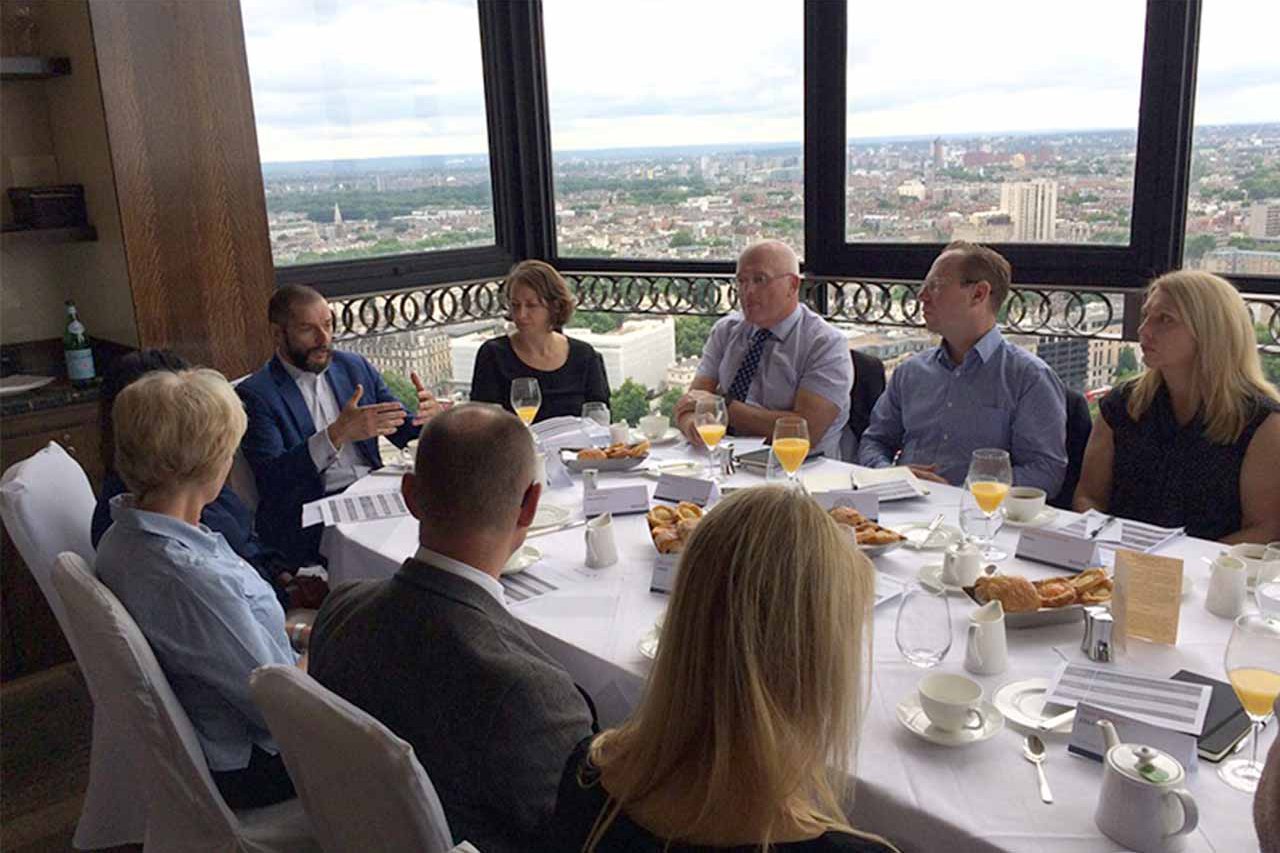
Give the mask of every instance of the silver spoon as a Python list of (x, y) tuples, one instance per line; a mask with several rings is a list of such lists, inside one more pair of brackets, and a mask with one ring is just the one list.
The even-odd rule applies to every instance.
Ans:
[(1023, 753), (1025, 758), (1036, 766), (1039, 779), (1039, 791), (1042, 802), (1047, 803), (1053, 803), (1053, 797), (1042, 765), (1047, 760), (1045, 744), (1037, 735), (1030, 734), (1024, 739)]
[(932, 539), (933, 535), (942, 523), (944, 519), (944, 513), (938, 513), (932, 520), (928, 526), (924, 528), (916, 528), (908, 531), (905, 535), (905, 539), (917, 547), (924, 547)]

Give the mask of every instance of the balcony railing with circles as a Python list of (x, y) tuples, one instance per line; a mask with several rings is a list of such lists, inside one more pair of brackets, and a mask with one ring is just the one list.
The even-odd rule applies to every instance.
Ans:
[[(339, 340), (434, 328), (462, 323), (502, 319), (507, 312), (502, 280), (488, 279), (331, 300)], [(676, 275), (601, 273), (573, 273), (566, 276), (578, 300), (578, 310), (645, 315), (721, 316), (739, 307), (732, 275)], [(1105, 339), (1120, 339), (1126, 312), (1138, 310), (1135, 301), (1125, 302), (1123, 291), (1033, 286), (1013, 288), (1001, 316), (1002, 330), (1014, 334)], [(922, 329), (924, 323), (918, 298), (919, 282), (889, 282), (807, 277), (802, 287), (802, 299), (832, 322)], [(1263, 332), (1260, 350), (1280, 354), (1280, 297), (1247, 295), (1245, 299)]]

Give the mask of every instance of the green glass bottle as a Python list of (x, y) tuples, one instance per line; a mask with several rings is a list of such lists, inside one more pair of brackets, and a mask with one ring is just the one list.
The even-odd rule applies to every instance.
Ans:
[(91, 345), (84, 326), (80, 321), (73, 301), (67, 300), (65, 304), (68, 320), (64, 337), (64, 351), (68, 377), (76, 386), (90, 383), (95, 377), (94, 361)]

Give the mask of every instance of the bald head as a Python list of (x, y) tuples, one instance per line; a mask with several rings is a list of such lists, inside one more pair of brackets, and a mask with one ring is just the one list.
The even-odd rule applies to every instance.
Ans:
[(464, 537), (468, 531), (493, 533), (509, 531), (514, 527), (526, 492), (534, 480), (535, 465), (533, 444), (529, 432), (519, 419), (496, 406), (475, 403), (456, 406), (432, 418), (423, 429), (417, 453), (412, 497), (419, 512), (414, 514), (426, 525)]
[(798, 276), (800, 271), (798, 257), (789, 245), (779, 240), (768, 239), (756, 242), (748, 246), (739, 257), (739, 268), (750, 261), (765, 265), (772, 271), (779, 274), (784, 273), (790, 273)]

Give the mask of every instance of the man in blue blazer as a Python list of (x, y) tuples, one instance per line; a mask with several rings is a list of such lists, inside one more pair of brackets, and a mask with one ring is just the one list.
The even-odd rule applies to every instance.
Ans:
[(319, 562), (321, 526), (301, 527), (301, 508), (305, 503), (342, 491), (369, 471), (382, 467), (376, 439), (382, 435), (401, 448), (417, 436), (421, 424), (441, 409), (416, 374), (412, 375), (420, 403), (414, 417), (392, 393), (375, 367), (359, 355), (333, 350), (333, 314), (323, 296), (307, 286), (287, 285), (276, 290), (267, 311), (277, 349), (273, 358), (236, 388), (246, 408), (249, 426), (240, 446), (255, 475), (259, 496), (256, 525), (259, 536), (297, 565)]

